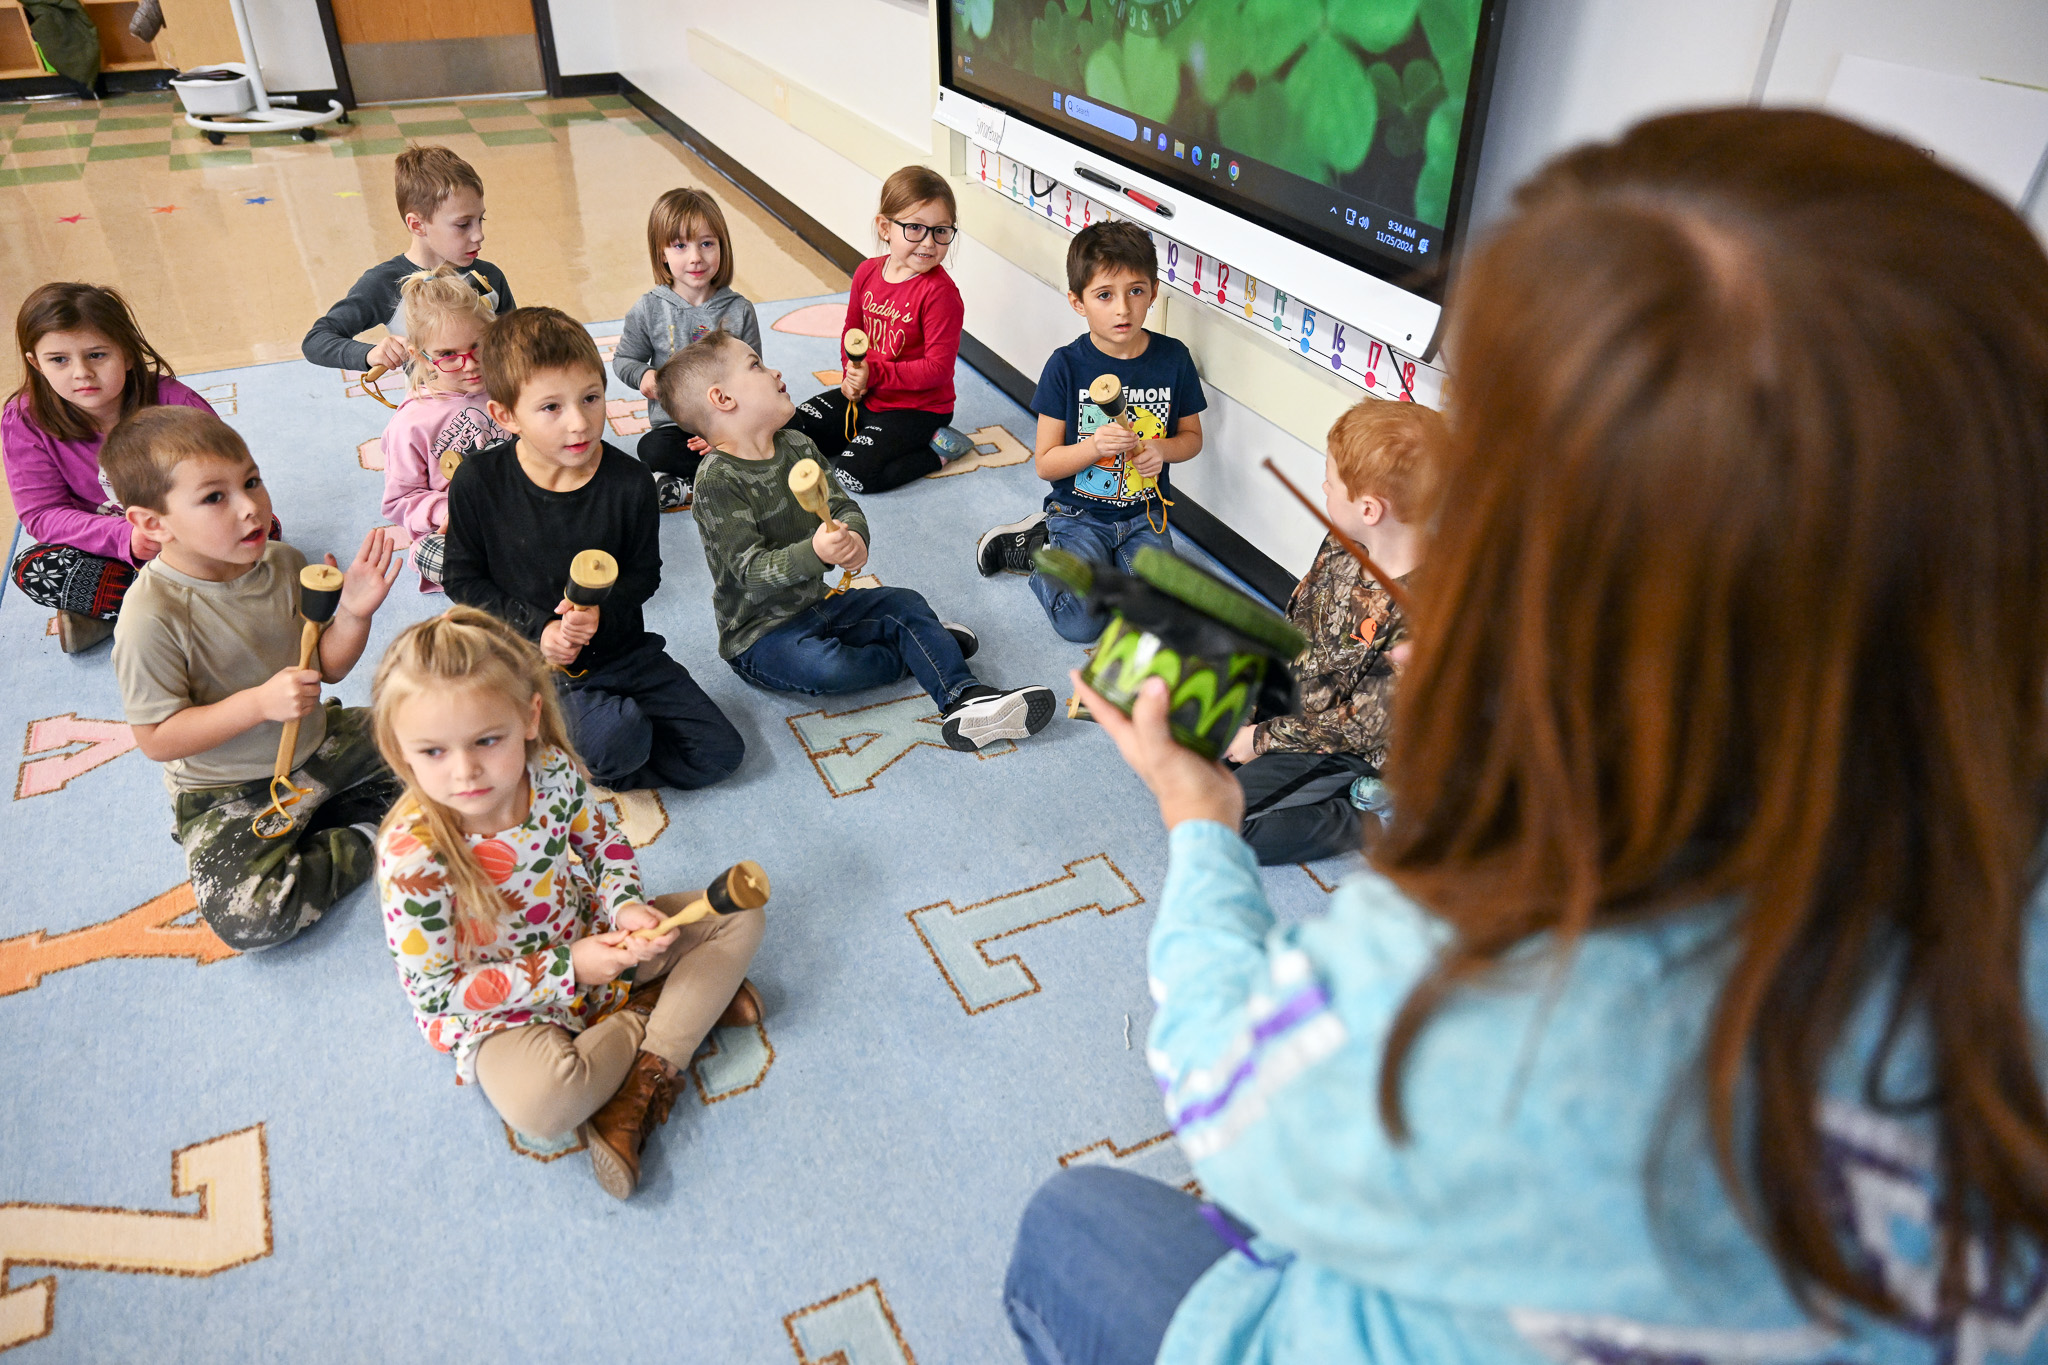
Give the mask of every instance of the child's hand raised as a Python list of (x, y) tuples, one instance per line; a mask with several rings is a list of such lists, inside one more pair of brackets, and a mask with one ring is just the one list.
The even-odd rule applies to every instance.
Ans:
[(712, 448), (707, 439), (699, 435), (692, 435), (687, 438), (686, 447), (701, 458), (709, 454)]
[(312, 712), (319, 704), (322, 675), (318, 670), (286, 667), (253, 689), (263, 719), (280, 723), (302, 718)]
[(864, 395), (868, 382), (868, 367), (866, 361), (848, 362), (843, 369), (841, 388), (841, 392), (849, 401), (858, 402)]
[(638, 386), (640, 393), (649, 401), (658, 401), (657, 371), (650, 368), (643, 376)]
[(838, 522), (827, 524), (822, 522), (812, 538), (812, 547), (819, 558), (827, 564), (856, 571), (865, 563), (867, 556), (867, 545), (850, 527)]
[(388, 336), (371, 349), (367, 362), (369, 367), (381, 366), (389, 370), (399, 370), (409, 362), (410, 355), (406, 342), (402, 337)]
[[(345, 573), (338, 610), (365, 620), (372, 616), (385, 599), (403, 564), (403, 557), (398, 554), (387, 528), (375, 527), (370, 530)], [(339, 568), (335, 556), (330, 553), (324, 557), (328, 565)]]

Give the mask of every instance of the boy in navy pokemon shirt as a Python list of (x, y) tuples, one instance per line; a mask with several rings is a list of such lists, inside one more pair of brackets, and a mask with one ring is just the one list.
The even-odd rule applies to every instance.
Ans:
[[(1105, 624), (1062, 584), (1032, 571), (1031, 554), (1047, 542), (1096, 563), (1115, 563), (1128, 572), (1137, 550), (1148, 544), (1172, 551), (1167, 519), (1172, 500), (1170, 466), (1195, 457), (1203, 446), (1200, 419), (1207, 401), (1187, 347), (1172, 338), (1149, 332), (1142, 326), (1158, 290), (1157, 255), (1149, 235), (1133, 223), (1111, 222), (1086, 228), (1071, 242), (1067, 262), (1071, 305), (1088, 320), (1089, 331), (1049, 357), (1032, 403), (1038, 419), (1036, 471), (1053, 485), (1039, 513), (987, 532), (978, 543), (977, 564), (984, 577), (1002, 571), (1030, 574), (1033, 589), (1061, 637), (1086, 644), (1098, 637)], [(1122, 384), (1123, 408), (1114, 421), (1088, 394), (1094, 379), (1112, 373)]]

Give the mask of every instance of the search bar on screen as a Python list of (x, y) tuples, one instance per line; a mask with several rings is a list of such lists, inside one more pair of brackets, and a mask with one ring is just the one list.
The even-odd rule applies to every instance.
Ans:
[(1063, 102), (1064, 110), (1070, 117), (1128, 141), (1136, 141), (1139, 127), (1135, 119), (1076, 96), (1068, 95)]

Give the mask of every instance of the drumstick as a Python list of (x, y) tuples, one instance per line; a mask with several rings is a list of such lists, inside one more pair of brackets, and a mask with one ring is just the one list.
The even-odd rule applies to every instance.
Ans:
[[(342, 571), (330, 564), (305, 565), (300, 574), (300, 613), (304, 621), (297, 667), (303, 670), (311, 667), (323, 627), (332, 617), (337, 608), (345, 578)], [(300, 729), (300, 718), (295, 717), (284, 723), (274, 767), (274, 778), (288, 778), (293, 766), (294, 753)]]
[[(818, 516), (829, 533), (842, 529), (840, 524), (833, 519), (830, 512), (829, 497), (825, 487), (826, 473), (816, 460), (807, 458), (793, 465), (788, 478), (789, 486), (799, 505), (807, 511)], [(846, 590), (851, 584), (854, 575), (852, 569), (842, 567), (842, 580), (832, 591), (833, 595)]]
[(767, 903), (770, 887), (767, 875), (758, 863), (749, 860), (737, 863), (720, 874), (709, 887), (681, 910), (663, 920), (655, 926), (633, 931), (635, 937), (646, 939), (658, 938), (675, 928), (704, 918), (714, 913), (724, 914), (761, 907)]
[(1271, 457), (1266, 457), (1261, 464), (1292, 493), (1366, 571), (1385, 588), (1397, 608), (1412, 619), (1410, 600), (1406, 589), (1383, 571), (1361, 547), (1335, 525), (1322, 509), (1317, 507), (1275, 464)]

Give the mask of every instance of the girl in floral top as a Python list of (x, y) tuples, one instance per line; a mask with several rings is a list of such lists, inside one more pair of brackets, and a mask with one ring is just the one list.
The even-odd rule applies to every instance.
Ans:
[(609, 827), (567, 738), (549, 668), (535, 646), (483, 611), (459, 607), (405, 630), (387, 653), (374, 680), (373, 706), (378, 746), (407, 789), (379, 831), (377, 872), (386, 938), (420, 1028), (431, 1045), (455, 1057), (458, 1084), (474, 1079), (508, 1125), (547, 1140), (583, 1130), (600, 1185), (622, 1199), (635, 1187), (646, 1133), (666, 1119), (676, 1078), (711, 1027), (758, 1023), (759, 999), (743, 978), (764, 927), (761, 910), (709, 917), (650, 940), (634, 936), (695, 898), (669, 895), (645, 902), (633, 847)]

